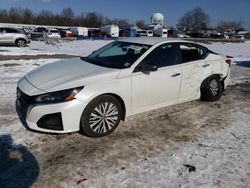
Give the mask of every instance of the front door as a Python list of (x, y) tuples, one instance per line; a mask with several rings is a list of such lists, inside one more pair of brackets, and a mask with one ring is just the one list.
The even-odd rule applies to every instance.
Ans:
[[(154, 49), (149, 55), (145, 57), (141, 64), (139, 64), (132, 75), (132, 109), (133, 113), (137, 113), (157, 108), (164, 106), (171, 105), (177, 103), (180, 88), (181, 78), (181, 68), (179, 64), (179, 57), (176, 53), (178, 50), (176, 44), (172, 43), (164, 44)], [(142, 70), (143, 64), (149, 64), (154, 65), (158, 67), (157, 71), (146, 72)]]

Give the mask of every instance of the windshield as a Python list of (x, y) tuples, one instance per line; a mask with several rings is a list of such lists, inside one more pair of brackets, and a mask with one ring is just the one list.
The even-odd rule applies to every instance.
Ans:
[(86, 58), (84, 60), (97, 65), (105, 67), (122, 69), (130, 67), (136, 60), (150, 48), (150, 45), (131, 43), (127, 42), (115, 41), (105, 46), (94, 52)]

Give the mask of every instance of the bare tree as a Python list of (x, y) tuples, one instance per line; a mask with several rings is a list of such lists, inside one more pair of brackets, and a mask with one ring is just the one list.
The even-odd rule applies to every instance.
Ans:
[(216, 29), (218, 30), (216, 31), (223, 32), (237, 32), (243, 30), (244, 30), (243, 21), (241, 20), (239, 21), (222, 21), (218, 23)]
[(47, 10), (42, 10), (36, 17), (34, 20), (36, 20), (33, 23), (41, 25), (54, 25), (54, 21), (56, 20), (54, 14), (51, 12)]
[(62, 11), (60, 16), (61, 16), (62, 25), (66, 26), (71, 24), (71, 23), (74, 18), (74, 13), (72, 9), (70, 8), (64, 8)]
[(177, 26), (177, 28), (184, 31), (188, 31), (199, 32), (207, 29), (207, 28), (209, 24), (209, 18), (208, 14), (206, 14), (202, 8), (198, 7), (190, 11), (186, 12), (179, 20)]
[(142, 29), (146, 29), (147, 27), (147, 26), (144, 20), (139, 20), (136, 22), (136, 26)]
[(22, 9), (18, 8), (20, 9), (16, 8), (10, 8), (8, 15), (9, 17), (9, 21), (15, 23), (21, 22), (22, 20)]
[(90, 27), (101, 27), (103, 24), (104, 20), (103, 15), (99, 14), (95, 12), (89, 12), (91, 13), (87, 13), (84, 19), (85, 19), (85, 26)]
[(129, 26), (130, 24), (129, 20), (127, 19), (115, 19), (111, 22), (113, 22), (113, 24), (115, 24), (119, 26), (119, 28), (124, 28)]
[(9, 18), (8, 13), (6, 9), (2, 9), (1, 11), (0, 9), (0, 22), (1, 22), (5, 23), (6, 21), (6, 23), (9, 22)]
[(121, 28), (129, 26), (129, 20), (125, 19), (111, 19), (107, 17), (104, 17), (102, 14), (94, 12), (86, 13), (86, 14), (82, 12), (80, 15), (75, 15), (72, 9), (70, 8), (66, 8), (62, 10), (60, 14), (55, 14), (50, 11), (46, 10), (43, 10), (38, 13), (35, 13), (29, 9), (15, 8), (12, 8), (8, 9), (0, 9), (0, 22), (7, 23), (16, 23), (44, 25), (71, 26), (77, 26), (96, 27), (100, 27), (103, 25), (112, 24), (116, 24)]
[(27, 8), (23, 10), (23, 21), (21, 21), (25, 24), (31, 24), (33, 21), (33, 17), (34, 19), (33, 12), (29, 9)]

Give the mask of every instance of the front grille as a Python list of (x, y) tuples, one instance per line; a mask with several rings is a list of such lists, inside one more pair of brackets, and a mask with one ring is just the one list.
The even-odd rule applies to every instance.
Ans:
[(18, 109), (19, 109), (21, 114), (24, 119), (26, 118), (28, 109), (30, 105), (31, 105), (33, 101), (33, 97), (29, 96), (24, 93), (18, 88), (17, 89), (17, 103)]

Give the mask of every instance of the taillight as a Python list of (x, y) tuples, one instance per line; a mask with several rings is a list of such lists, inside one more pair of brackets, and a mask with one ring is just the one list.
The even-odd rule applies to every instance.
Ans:
[(225, 61), (228, 65), (229, 63), (229, 67), (231, 65), (232, 61), (231, 59), (226, 59)]

